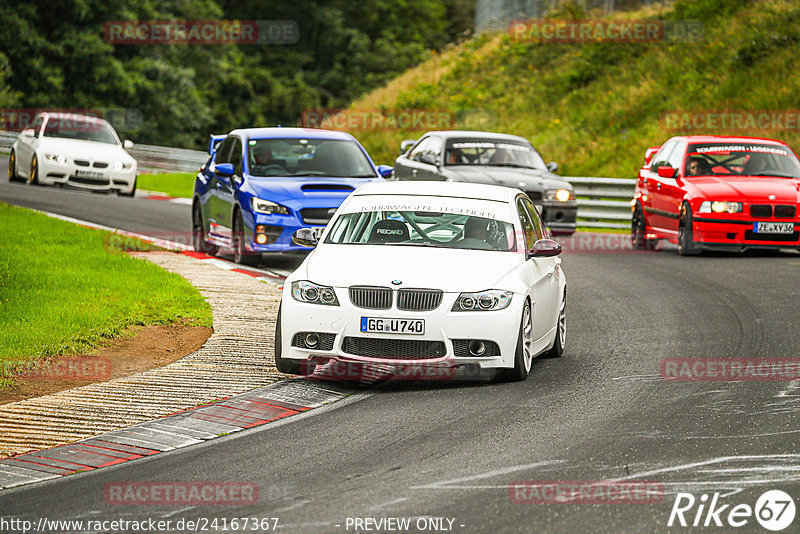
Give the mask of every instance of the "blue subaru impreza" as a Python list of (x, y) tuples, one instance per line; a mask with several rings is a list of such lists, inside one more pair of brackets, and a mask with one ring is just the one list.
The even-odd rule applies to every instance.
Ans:
[(292, 243), (292, 234), (301, 227), (317, 228), (320, 233), (344, 199), (356, 188), (366, 182), (380, 180), (391, 175), (392, 167), (375, 165), (365, 150), (356, 139), (347, 133), (314, 129), (277, 127), (233, 130), (220, 141), (218, 135), (211, 145), (212, 157), (196, 176), (192, 204), (193, 244), (196, 251), (214, 255), (221, 248), (232, 248), (236, 263), (251, 264), (258, 263), (261, 253), (308, 250)]

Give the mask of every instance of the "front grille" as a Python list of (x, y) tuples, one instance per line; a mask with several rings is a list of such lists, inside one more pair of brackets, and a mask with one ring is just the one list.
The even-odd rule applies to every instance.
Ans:
[(794, 218), (796, 215), (796, 206), (792, 205), (776, 205), (774, 208), (774, 216), (777, 218)]
[(796, 231), (791, 234), (772, 234), (756, 233), (751, 230), (747, 230), (745, 233), (745, 239), (755, 241), (775, 241), (796, 242), (800, 237), (800, 232)]
[(329, 333), (315, 333), (319, 338), (318, 344), (314, 347), (310, 347), (306, 344), (305, 337), (312, 332), (299, 332), (294, 335), (292, 342), (292, 346), (307, 349), (325, 351), (329, 351), (333, 350), (335, 334)]
[(109, 185), (110, 181), (106, 178), (102, 178), (82, 177), (73, 176), (68, 179), (72, 182), (90, 185)]
[(300, 212), (302, 219), (305, 224), (309, 224), (326, 225), (332, 217), (332, 211), (336, 208), (305, 208), (300, 210)]
[(354, 286), (349, 288), (350, 301), (357, 307), (371, 309), (390, 309), (392, 305), (392, 290), (389, 288), (365, 286)]
[(106, 168), (110, 165), (108, 163), (102, 162), (94, 162), (93, 165), (93, 167), (98, 168)]
[(87, 167), (91, 166), (90, 165), (89, 161), (83, 160), (74, 160), (74, 163), (79, 166)]
[(543, 192), (541, 191), (526, 191), (527, 194), (529, 198), (533, 201), (539, 201), (543, 199)]
[(428, 359), (440, 358), (446, 356), (446, 344), (441, 341), (433, 341), (379, 338), (345, 337), (342, 349), (345, 353), (365, 357), (405, 360)]
[(443, 291), (439, 290), (423, 289), (400, 289), (398, 292), (397, 309), (407, 311), (428, 311), (436, 309), (441, 303), (443, 295)]
[(497, 343), (492, 341), (463, 339), (456, 339), (452, 340), (454, 351), (454, 355), (457, 357), (473, 357), (469, 350), (469, 345), (474, 341), (480, 341), (484, 343), (485, 351), (481, 356), (485, 357), (500, 356), (500, 349)]
[(751, 216), (756, 217), (763, 218), (772, 217), (772, 205), (750, 205), (750, 212)]

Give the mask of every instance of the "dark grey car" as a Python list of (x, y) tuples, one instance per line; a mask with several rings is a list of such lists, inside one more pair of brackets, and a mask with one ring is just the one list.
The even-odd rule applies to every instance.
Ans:
[(577, 205), (572, 185), (553, 173), (558, 169), (554, 162), (546, 164), (527, 139), (518, 136), (476, 131), (433, 131), (425, 134), (418, 141), (404, 141), (400, 148), (404, 153), (395, 160), (394, 177), (398, 180), (442, 180), (493, 184), (518, 188), (525, 191), (540, 211), (543, 218), (553, 234), (568, 235), (574, 233), (576, 227)]

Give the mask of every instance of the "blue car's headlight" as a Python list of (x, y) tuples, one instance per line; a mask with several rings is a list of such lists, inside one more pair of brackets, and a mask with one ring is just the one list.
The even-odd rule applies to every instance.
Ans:
[(509, 291), (495, 290), (488, 290), (475, 293), (461, 293), (452, 307), (451, 311), (485, 311), (500, 310), (508, 307), (511, 302), (513, 293)]
[(251, 207), (254, 212), (264, 214), (276, 214), (289, 215), (289, 209), (282, 205), (266, 200), (254, 197), (251, 197)]
[(333, 287), (319, 285), (308, 281), (297, 281), (292, 283), (291, 290), (292, 297), (296, 300), (301, 302), (310, 303), (333, 306), (340, 306)]

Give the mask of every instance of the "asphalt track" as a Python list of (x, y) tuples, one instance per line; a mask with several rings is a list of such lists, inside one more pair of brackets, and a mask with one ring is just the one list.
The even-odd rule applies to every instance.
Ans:
[[(720, 503), (730, 505), (720, 517), (724, 522), (733, 504), (753, 505), (765, 490), (783, 489), (800, 504), (800, 381), (666, 381), (659, 376), (661, 359), (678, 357), (751, 358), (797, 358), (800, 341), (797, 313), (800, 261), (797, 253), (710, 254), (684, 259), (671, 249), (658, 252), (565, 253), (563, 261), (569, 288), (567, 349), (560, 360), (535, 360), (531, 377), (526, 382), (501, 384), (487, 382), (393, 383), (367, 389), (347, 401), (261, 429), (254, 429), (204, 444), (93, 472), (82, 473), (0, 493), (0, 516), (30, 519), (169, 519), (277, 517), (280, 532), (354, 532), (352, 518), (413, 517), (450, 518), (453, 532), (665, 532), (676, 493), (721, 494)], [(128, 229), (188, 230), (188, 209), (183, 206), (8, 184), (2, 180), (0, 201), (54, 211)], [(245, 506), (122, 506), (105, 503), (104, 485), (116, 481), (255, 481), (262, 496), (257, 504)], [(517, 503), (510, 500), (508, 485), (516, 481), (591, 481), (611, 479), (657, 482), (664, 491), (663, 500), (652, 503)], [(751, 516), (744, 527), (670, 529), (681, 531), (765, 532)], [(685, 514), (691, 524), (697, 505)]]

